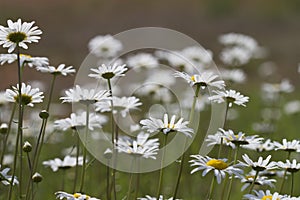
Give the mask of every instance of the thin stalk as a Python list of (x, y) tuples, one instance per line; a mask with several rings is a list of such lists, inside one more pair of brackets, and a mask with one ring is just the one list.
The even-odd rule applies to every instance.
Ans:
[(79, 148), (80, 144), (80, 140), (78, 135), (76, 131), (74, 129), (74, 133), (76, 138), (76, 160), (75, 173), (74, 182), (73, 189), (73, 193), (77, 192), (76, 191), (76, 186), (78, 177), (79, 169), (79, 164), (78, 166), (79, 161), (79, 157), (80, 149), (79, 150), (80, 146)]
[(65, 183), (65, 169), (62, 169), (62, 183), (61, 190), (64, 191)]
[[(230, 180), (229, 187), (227, 195), (227, 200), (231, 199), (230, 198), (232, 187), (234, 176), (235, 175), (232, 175)], [(237, 161), (237, 159), (239, 148), (241, 146), (237, 145), (235, 146), (237, 147), (235, 152), (233, 165), (235, 165)], [(255, 183), (255, 180), (254, 181)]]
[(287, 169), (285, 169), (282, 182), (280, 188), (279, 193), (281, 194), (283, 190), (284, 186), (287, 173)]
[(209, 192), (208, 196), (208, 200), (212, 200), (212, 195), (214, 188), (215, 183), (214, 185), (215, 182), (215, 176), (213, 176), (211, 183)]
[(131, 169), (129, 181), (127, 195), (126, 199), (129, 200), (130, 200), (131, 188), (132, 188), (133, 176), (133, 168), (135, 164), (136, 160), (135, 158), (134, 158), (131, 165)]
[[(184, 152), (183, 153), (181, 157), (181, 161), (180, 166), (178, 173), (177, 179), (173, 196), (174, 199), (176, 199), (179, 187), (182, 174), (184, 162), (185, 160), (185, 151), (187, 144), (187, 138), (185, 138)], [(197, 85), (193, 100), (192, 106), (191, 109), (189, 116), (189, 123), (191, 124), (193, 120), (195, 109), (196, 101), (197, 101), (200, 89), (200, 85)]]
[(292, 180), (291, 186), (291, 190), (290, 195), (293, 196), (294, 184), (294, 172), (291, 173), (291, 180), (292, 178), (291, 182)]
[(260, 171), (256, 171), (255, 177), (254, 177), (253, 181), (250, 186), (249, 191), (248, 193), (251, 194), (255, 184), (255, 182), (258, 176), (259, 172)]
[(6, 133), (3, 143), (3, 147), (1, 157), (0, 165), (2, 166), (3, 164), (3, 162), (5, 154), (7, 143), (8, 138), (10, 133), (11, 127), (11, 126), (15, 112), (16, 106), (16, 104), (14, 104), (13, 107), (10, 118), (8, 125), (7, 133)]
[(87, 137), (89, 133), (89, 104), (87, 104), (86, 111), (86, 128), (84, 136), (83, 151), (83, 163), (81, 175), (80, 190), (80, 192), (84, 192), (82, 191), (83, 189), (85, 176), (86, 166), (87, 149), (86, 147), (87, 143)]
[(135, 198), (133, 199), (137, 199), (139, 190), (140, 178), (140, 160), (138, 157), (137, 163), (138, 171), (137, 169), (136, 180), (136, 185), (135, 194)]
[(107, 159), (106, 172), (106, 194), (107, 200), (110, 200), (111, 199), (110, 190), (110, 172), (109, 163), (109, 159)]
[[(224, 141), (223, 137), (221, 137), (221, 141), (220, 142), (218, 154), (217, 158), (220, 158), (222, 150), (223, 144), (223, 139)], [(225, 113), (225, 117), (223, 125), (223, 128), (225, 128), (227, 117), (229, 105), (227, 102)]]
[(164, 158), (166, 149), (167, 139), (167, 133), (164, 137), (164, 149), (162, 155), (161, 164), (160, 171), (159, 180), (157, 192), (157, 199), (159, 199), (161, 191), (162, 182), (163, 178), (163, 170)]
[(109, 93), (110, 91), (111, 101), (110, 99), (111, 103), (111, 118), (112, 126), (111, 124), (112, 139), (112, 143), (114, 146), (115, 142), (115, 132), (114, 128), (115, 130), (114, 119), (113, 113), (114, 107), (112, 96), (113, 98), (112, 89), (111, 83), (110, 79), (107, 79), (108, 83)]
[[(18, 86), (19, 84), (18, 91), (18, 113), (19, 111), (18, 120), (18, 127), (16, 144), (14, 159), (13, 171), (12, 175), (11, 182), (9, 190), (9, 194), (8, 199), (11, 200), (12, 196), (13, 183), (15, 178), (16, 171), (17, 157), (19, 141), (19, 139), (23, 133), (22, 132), (22, 120), (23, 122), (22, 115), (22, 94), (21, 90), (22, 80), (22, 71), (21, 67), (20, 58), (19, 44), (17, 42), (16, 46), (17, 54), (18, 80)], [(19, 181), (20, 195), (22, 195), (21, 191), (21, 187), (22, 185), (21, 180)], [(22, 152), (22, 147), (20, 151)], [(21, 168), (20, 172), (22, 170)]]
[[(32, 193), (31, 195), (33, 195), (33, 183), (34, 182), (30, 181), (32, 177), (33, 176), (31, 176), (29, 181), (29, 183), (26, 188), (26, 200), (29, 200), (30, 199), (30, 192), (29, 194), (30, 187), (32, 188), (31, 193)], [(30, 159), (29, 152), (26, 152), (27, 156), (28, 165), (30, 172), (31, 175), (33, 174), (33, 168), (32, 163)]]

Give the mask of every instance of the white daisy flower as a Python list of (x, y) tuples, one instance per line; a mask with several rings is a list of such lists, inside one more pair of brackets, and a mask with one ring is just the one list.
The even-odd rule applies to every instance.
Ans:
[(244, 48), (251, 52), (253, 52), (257, 50), (258, 49), (258, 45), (257, 41), (253, 38), (247, 35), (242, 34), (238, 33), (226, 33), (228, 34), (224, 34), (219, 37), (219, 42), (224, 45), (229, 46), (239, 46)]
[(92, 104), (101, 101), (110, 100), (110, 95), (108, 91), (106, 90), (102, 90), (98, 91), (94, 89), (84, 89), (82, 88), (78, 85), (76, 85), (75, 88), (72, 88), (66, 91), (65, 92), (66, 96), (60, 98), (62, 101), (63, 99), (62, 103), (69, 102), (79, 102), (85, 104), (85, 103), (90, 104)]
[(200, 85), (202, 89), (203, 89), (209, 86), (212, 87), (216, 87), (220, 89), (223, 89), (225, 86), (225, 84), (223, 80), (215, 80), (219, 78), (217, 74), (216, 76), (213, 72), (207, 71), (202, 72), (204, 73), (199, 74), (195, 74), (191, 76), (184, 72), (178, 72), (178, 71), (174, 73), (174, 74), (175, 77), (179, 77), (185, 79), (191, 86), (196, 85)]
[[(139, 200), (157, 200), (157, 198), (155, 197), (149, 196), (151, 195), (147, 195), (144, 197), (136, 198)], [(169, 198), (164, 198), (163, 195), (160, 195), (158, 200), (174, 200), (173, 197)], [(175, 200), (179, 200), (181, 199), (177, 199)]]
[[(86, 126), (86, 112), (82, 112), (78, 114), (72, 112), (69, 118), (67, 118), (54, 121), (54, 128), (58, 129), (59, 130), (65, 131), (68, 129), (77, 129), (82, 128)], [(89, 128), (92, 132), (94, 129), (95, 128), (102, 128), (102, 125), (107, 122), (107, 117), (98, 114), (92, 113), (90, 113), (89, 116)]]
[(259, 152), (270, 151), (274, 150), (274, 146), (273, 141), (272, 143), (270, 139), (265, 140), (267, 141), (255, 143), (251, 143), (247, 145), (243, 146), (244, 148), (257, 151)]
[(220, 54), (220, 60), (225, 64), (231, 66), (239, 66), (247, 64), (250, 60), (252, 56), (251, 52), (243, 48), (239, 47), (233, 47), (229, 48), (224, 48)]
[(220, 69), (221, 76), (223, 80), (235, 83), (244, 83), (246, 79), (246, 75), (244, 71), (240, 69), (233, 69), (227, 70), (229, 69), (222, 69), (221, 71)]
[(187, 47), (181, 51), (182, 55), (189, 60), (197, 65), (203, 65), (203, 67), (207, 67), (211, 64), (213, 55), (212, 52), (212, 51), (202, 48), (198, 46), (189, 46), (191, 47)]
[(270, 162), (271, 156), (270, 154), (265, 160), (261, 157), (259, 157), (258, 161), (252, 161), (247, 154), (243, 154), (245, 155), (242, 155), (243, 159), (246, 163), (242, 163), (245, 164), (247, 166), (252, 167), (253, 170), (258, 171), (271, 170), (276, 168), (276, 162)]
[(158, 119), (150, 117), (150, 119), (145, 119), (140, 121), (140, 124), (144, 126), (142, 128), (147, 130), (147, 132), (152, 133), (158, 132), (162, 132), (163, 134), (167, 134), (173, 132), (180, 132), (184, 134), (189, 137), (192, 137), (191, 134), (194, 133), (193, 129), (187, 127), (187, 126), (189, 122), (187, 121), (182, 121), (185, 119), (181, 118), (175, 123), (176, 116), (174, 114), (171, 118), (169, 122), (168, 115), (169, 114), (164, 114), (164, 121), (163, 121), (160, 119)]
[[(43, 102), (43, 97), (44, 99), (43, 92), (40, 92), (39, 88), (33, 88), (29, 85), (27, 85), (24, 83), (22, 83), (21, 90), (22, 97), (21, 98), (22, 102), (21, 103), (28, 106), (33, 107), (35, 103), (39, 103)], [(6, 92), (6, 96), (8, 101), (18, 103), (19, 101), (19, 84), (17, 84), (17, 87), (13, 86), (12, 85), (12, 89), (7, 89)]]
[(245, 102), (246, 104), (249, 100), (249, 97), (242, 95), (241, 93), (234, 90), (228, 90), (224, 91), (212, 91), (217, 95), (214, 95), (210, 97), (209, 98), (210, 101), (218, 103), (222, 103), (227, 101), (229, 107), (232, 107), (233, 104), (240, 105), (246, 107)]
[(44, 73), (48, 73), (56, 75), (60, 75), (67, 76), (68, 74), (72, 74), (76, 72), (76, 70), (72, 67), (74, 66), (67, 66), (67, 68), (65, 64), (60, 64), (57, 68), (53, 66), (40, 66), (36, 68), (39, 71)]
[[(48, 58), (44, 57), (33, 57), (30, 55), (24, 54), (20, 54), (20, 66), (24, 66), (25, 64), (29, 66), (30, 67), (36, 67), (47, 66), (49, 65), (49, 61)], [(17, 61), (17, 54), (0, 54), (0, 65), (4, 65), (6, 63), (10, 64), (16, 61)]]
[[(162, 86), (163, 85), (152, 83), (154, 84), (150, 83), (148, 84), (142, 85), (142, 88), (136, 91), (136, 95), (137, 94), (141, 96), (150, 96), (152, 100), (153, 100), (165, 103), (170, 103), (174, 97), (171, 91), (167, 88)], [(134, 85), (133, 87), (135, 87)]]
[[(0, 182), (1, 182), (5, 185), (10, 185), (12, 180), (12, 176), (8, 175), (8, 173), (10, 170), (10, 168), (4, 168), (4, 169), (0, 171)], [(19, 183), (16, 176), (14, 178), (13, 185), (19, 184)], [(1, 169), (1, 164), (0, 167)]]
[(217, 133), (206, 136), (208, 137), (204, 140), (207, 142), (207, 146), (220, 145), (222, 141), (222, 144), (226, 144), (227, 146), (227, 142), (224, 140), (222, 140), (223, 136), (223, 134), (222, 133), (218, 131)]
[(281, 150), (291, 152), (300, 152), (300, 141), (298, 140), (287, 141), (287, 139), (283, 139), (282, 142), (283, 143), (280, 143), (276, 141), (273, 142), (274, 146), (275, 146), (275, 150)]
[(107, 35), (103, 36), (99, 35), (91, 39), (88, 44), (89, 50), (91, 53), (98, 57), (103, 57), (105, 58), (112, 57), (116, 56), (118, 52), (122, 50), (123, 47), (121, 42), (110, 35)]
[[(255, 176), (256, 171), (250, 171), (250, 173), (249, 174), (244, 176), (244, 175), (236, 177), (239, 178), (241, 181), (241, 183), (245, 183), (244, 184), (241, 189), (241, 191), (243, 191), (253, 183)], [(275, 187), (274, 184), (277, 181), (274, 179), (269, 179), (268, 177), (264, 176), (258, 175), (255, 180), (255, 185), (261, 186), (265, 185), (273, 188)]]
[(94, 74), (90, 74), (87, 76), (92, 77), (98, 79), (104, 78), (105, 79), (110, 79), (114, 77), (121, 76), (125, 76), (125, 74), (124, 74), (128, 69), (125, 64), (123, 65), (114, 64), (112, 65), (108, 65), (102, 64), (102, 65), (97, 68), (98, 69), (93, 68), (90, 70), (96, 73)]
[(264, 83), (262, 86), (262, 91), (266, 93), (276, 94), (277, 93), (290, 93), (294, 91), (294, 87), (290, 82), (288, 79), (284, 79), (279, 83)]
[(288, 172), (293, 173), (298, 172), (300, 169), (300, 163), (298, 163), (296, 159), (291, 160), (293, 161), (288, 160), (287, 159), (285, 163), (281, 161), (277, 162), (277, 166), (288, 171)]
[(116, 144), (116, 148), (119, 152), (123, 152), (132, 155), (140, 157), (156, 159), (155, 154), (156, 156), (158, 149), (159, 151), (159, 139), (157, 138), (153, 139), (149, 139), (150, 135), (142, 132), (137, 135), (137, 136), (136, 140), (126, 137), (120, 137)]
[(157, 59), (155, 57), (148, 53), (141, 53), (128, 57), (126, 64), (127, 63), (129, 67), (133, 68), (133, 69), (138, 71), (142, 68), (153, 68), (158, 67), (159, 63)]
[(41, 33), (42, 35), (42, 31), (38, 29), (37, 25), (33, 27), (34, 21), (27, 23), (29, 22), (21, 22), (21, 19), (18, 19), (16, 23), (11, 20), (7, 20), (8, 27), (4, 27), (0, 25), (0, 45), (3, 45), (4, 48), (8, 48), (8, 52), (11, 53), (15, 49), (17, 45), (22, 48), (27, 49), (28, 47), (26, 43), (30, 43), (37, 42), (40, 38)]
[(101, 200), (99, 199), (94, 197), (90, 197), (89, 195), (78, 193), (71, 194), (61, 191), (57, 191), (59, 192), (55, 192), (56, 198), (56, 199), (63, 200), (63, 199), (70, 200)]
[(295, 100), (293, 101), (287, 102), (284, 107), (284, 110), (286, 114), (291, 115), (295, 114), (300, 113), (300, 102), (299, 100)]
[[(140, 99), (133, 96), (129, 97), (118, 97), (114, 96), (112, 97), (114, 110), (113, 113), (120, 113), (122, 117), (126, 117), (130, 110), (135, 110), (139, 109), (137, 107), (142, 105), (142, 102), (141, 104)], [(112, 107), (111, 105), (111, 101), (108, 101), (104, 102), (99, 102), (95, 103), (96, 108), (96, 111), (105, 112), (110, 112)]]
[(280, 200), (284, 199), (284, 196), (279, 194), (280, 193), (276, 192), (272, 194), (270, 191), (271, 190), (262, 191), (264, 190), (258, 190), (260, 191), (253, 190), (255, 194), (256, 195), (248, 194), (244, 195), (244, 198), (250, 200)]
[(191, 162), (191, 166), (198, 166), (190, 172), (192, 174), (203, 169), (202, 176), (205, 176), (208, 172), (213, 171), (219, 185), (221, 182), (222, 177), (224, 179), (226, 175), (226, 173), (230, 175), (235, 174), (233, 175), (239, 176), (243, 173), (243, 169), (239, 169), (244, 165), (239, 164), (231, 165), (227, 163), (227, 159), (217, 159), (211, 158), (208, 156), (195, 155), (191, 155), (192, 158), (196, 158), (193, 160), (188, 161)]
[[(68, 169), (76, 166), (76, 162), (77, 158), (76, 157), (72, 157), (68, 155), (66, 156), (65, 156), (63, 160), (59, 159), (60, 158), (56, 158), (53, 160), (43, 161), (43, 163), (42, 164), (47, 167), (51, 167), (51, 168), (53, 171), (54, 172), (58, 171), (58, 169)], [(78, 160), (78, 164), (80, 167), (83, 163), (83, 157), (81, 156), (79, 156)]]

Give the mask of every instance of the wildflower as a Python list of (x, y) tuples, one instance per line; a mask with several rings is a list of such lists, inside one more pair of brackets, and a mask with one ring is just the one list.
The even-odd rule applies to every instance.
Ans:
[[(76, 162), (77, 158), (75, 157), (71, 157), (67, 155), (63, 160), (59, 159), (60, 158), (56, 158), (53, 160), (43, 161), (43, 165), (48, 166), (46, 167), (51, 167), (51, 169), (55, 172), (59, 169), (68, 169), (76, 166)], [(83, 158), (81, 155), (78, 159), (78, 165), (82, 165), (83, 163)]]
[(224, 140), (222, 140), (223, 136), (223, 134), (222, 133), (218, 131), (217, 133), (206, 136), (208, 137), (204, 140), (207, 142), (207, 146), (212, 146), (217, 144), (220, 145), (222, 141), (222, 144), (226, 144), (228, 143)]
[(283, 139), (282, 142), (283, 143), (280, 143), (276, 141), (273, 142), (274, 146), (275, 146), (275, 150), (281, 150), (289, 152), (297, 152), (295, 151), (299, 152), (300, 150), (300, 141), (298, 140), (287, 141), (287, 139)]
[(159, 64), (157, 59), (153, 56), (151, 54), (145, 53), (142, 53), (138, 54), (131, 56), (127, 59), (127, 63), (129, 67), (133, 68), (133, 69), (138, 71), (139, 70), (142, 68), (153, 68), (158, 67)]
[[(1, 171), (0, 172), (0, 183), (1, 181), (4, 185), (8, 185), (11, 184), (12, 176), (8, 175), (8, 173), (10, 170), (9, 168), (5, 168)], [(18, 179), (17, 181), (17, 177), (14, 177), (13, 185), (19, 184)], [(0, 167), (1, 169), (1, 164)]]
[(119, 152), (122, 152), (136, 156), (140, 156), (145, 158), (149, 158), (156, 159), (155, 154), (156, 156), (158, 149), (159, 151), (159, 145), (158, 138), (152, 139), (148, 139), (150, 135), (142, 132), (137, 135), (137, 139), (135, 140), (134, 140), (130, 138), (122, 137), (117, 141), (116, 148)]
[(300, 169), (300, 164), (299, 162), (298, 164), (296, 159), (293, 159), (292, 162), (290, 160), (286, 160), (286, 162), (285, 163), (281, 161), (277, 162), (277, 166), (283, 169), (286, 169), (288, 172), (293, 173), (298, 172)]
[(260, 152), (266, 151), (270, 151), (274, 150), (274, 145), (271, 141), (270, 139), (265, 140), (267, 141), (255, 143), (251, 143), (247, 145), (243, 146), (244, 148), (254, 150)]
[(78, 193), (71, 194), (61, 191), (57, 191), (59, 192), (55, 192), (56, 198), (56, 199), (63, 200), (61, 199), (72, 200), (101, 200), (99, 199), (94, 197), (90, 197), (89, 195)]
[(288, 79), (284, 79), (279, 83), (264, 83), (262, 86), (262, 91), (266, 93), (276, 94), (277, 93), (290, 93), (294, 91), (294, 87), (290, 82)]
[(124, 71), (125, 73), (128, 69), (125, 64), (123, 65), (113, 64), (115, 65), (108, 65), (102, 64), (102, 65), (97, 68), (98, 69), (93, 68), (90, 70), (96, 73), (94, 74), (90, 74), (87, 76), (92, 77), (98, 79), (104, 78), (105, 79), (110, 79), (114, 77), (121, 76), (125, 76)]
[(191, 46), (187, 47), (181, 51), (181, 54), (190, 61), (196, 65), (202, 65), (203, 67), (207, 67), (212, 63), (212, 59), (213, 55), (212, 56), (212, 51), (208, 50), (198, 46)]
[(224, 81), (220, 80), (215, 80), (219, 77), (212, 72), (206, 71), (200, 74), (196, 74), (191, 76), (184, 72), (177, 72), (173, 75), (176, 77), (180, 77), (186, 80), (191, 86), (198, 85), (203, 89), (209, 86), (212, 87), (216, 87), (219, 89), (220, 89), (224, 88), (225, 84)]
[[(152, 197), (149, 195), (144, 196), (146, 197), (141, 197), (137, 199), (140, 200), (157, 200), (157, 198), (156, 197)], [(173, 200), (173, 197), (169, 198), (164, 198), (163, 195), (160, 195), (158, 200)], [(178, 200), (180, 199), (175, 199)]]
[(0, 25), (0, 45), (3, 45), (4, 48), (8, 48), (8, 53), (10, 53), (15, 49), (17, 45), (22, 48), (27, 49), (28, 47), (26, 43), (30, 43), (37, 42), (40, 38), (41, 33), (42, 35), (42, 31), (38, 29), (37, 25), (33, 27), (34, 21), (27, 23), (29, 22), (21, 22), (21, 19), (18, 19), (16, 23), (11, 20), (7, 20), (7, 23), (8, 27), (4, 27)]
[(103, 36), (99, 35), (91, 39), (89, 43), (88, 42), (89, 51), (93, 54), (98, 57), (102, 57), (107, 58), (116, 56), (119, 51), (122, 50), (122, 43), (118, 40), (113, 37), (114, 36), (108, 35)]
[[(47, 66), (49, 65), (49, 61), (48, 58), (44, 57), (33, 57), (30, 55), (24, 54), (20, 54), (20, 65), (21, 67), (25, 65), (25, 64), (29, 66), (30, 67), (36, 67)], [(18, 60), (17, 55), (18, 54), (0, 54), (0, 65), (2, 65), (6, 63), (10, 64)]]
[(269, 189), (265, 191), (261, 190), (258, 191), (254, 190), (255, 195), (249, 194), (244, 195), (244, 198), (250, 200), (279, 200), (284, 198), (284, 196), (279, 194), (280, 193), (276, 192), (272, 194)]
[[(27, 85), (24, 83), (22, 83), (21, 90), (21, 95), (22, 95), (21, 99), (22, 101), (22, 105), (26, 105), (32, 107), (33, 107), (35, 103), (40, 103), (42, 102), (44, 97), (42, 92), (39, 91), (39, 88), (33, 88), (29, 85)], [(19, 84), (17, 84), (17, 87), (13, 86), (12, 85), (12, 89), (7, 89), (5, 94), (9, 102), (13, 102), (18, 103), (20, 98), (19, 97)]]
[(293, 100), (295, 101), (291, 101), (285, 104), (284, 109), (285, 113), (290, 115), (300, 113), (300, 101), (298, 100)]
[(172, 116), (170, 121), (169, 122), (168, 115), (169, 114), (164, 114), (164, 121), (163, 121), (160, 119), (158, 119), (150, 117), (150, 119), (145, 119), (140, 121), (140, 125), (141, 124), (144, 126), (142, 128), (147, 130), (149, 133), (161, 132), (166, 135), (172, 132), (180, 132), (187, 136), (191, 137), (191, 133), (195, 132), (193, 130), (193, 129), (187, 127), (187, 126), (189, 122), (187, 121), (182, 121), (185, 119), (181, 118), (175, 123), (176, 116), (174, 115)]
[(76, 72), (76, 70), (72, 67), (74, 66), (67, 66), (67, 68), (65, 64), (60, 64), (57, 68), (53, 66), (40, 66), (36, 68), (37, 70), (42, 72), (45, 73), (49, 73), (55, 75), (60, 75), (67, 76), (68, 74), (72, 74)]
[(83, 89), (78, 85), (76, 85), (75, 88), (72, 88), (68, 90), (65, 92), (66, 96), (59, 98), (61, 99), (63, 103), (68, 102), (77, 102), (85, 104), (91, 104), (95, 103), (99, 101), (108, 100), (110, 99), (110, 95), (108, 91), (107, 90), (103, 90), (97, 91), (94, 89)]
[(226, 101), (228, 102), (228, 106), (231, 107), (232, 107), (233, 103), (237, 105), (241, 105), (245, 107), (246, 106), (245, 103), (247, 103), (249, 101), (249, 97), (242, 95), (241, 93), (234, 90), (228, 90), (224, 91), (212, 91), (217, 95), (214, 95), (208, 98), (213, 102), (220, 103), (222, 103)]
[(36, 172), (36, 174), (35, 172), (32, 176), (32, 181), (36, 183), (38, 183), (42, 181), (43, 180), (43, 176), (40, 174)]
[(227, 159), (217, 159), (211, 158), (207, 156), (195, 155), (191, 155), (192, 158), (196, 158), (193, 160), (188, 161), (191, 162), (191, 166), (198, 166), (190, 172), (192, 174), (198, 171), (203, 170), (202, 176), (205, 176), (208, 172), (213, 171), (219, 185), (221, 183), (221, 179), (226, 177), (226, 173), (230, 175), (234, 174), (238, 176), (240, 176), (243, 172), (243, 170), (239, 168), (243, 166), (240, 164), (230, 165), (227, 163)]
[(226, 33), (228, 34), (221, 35), (219, 38), (219, 42), (224, 45), (229, 46), (238, 46), (246, 49), (251, 52), (253, 52), (257, 50), (258, 46), (257, 41), (253, 38), (247, 35), (236, 33)]
[[(123, 116), (121, 117), (126, 117), (130, 110), (134, 110), (138, 109), (137, 107), (142, 105), (142, 104), (139, 99), (133, 96), (129, 97), (117, 97), (113, 96), (112, 98), (113, 102), (114, 114), (119, 113)], [(111, 103), (111, 101), (108, 101), (104, 102), (98, 102), (95, 104), (96, 108), (96, 111), (105, 112), (110, 112), (112, 108)]]
[[(244, 176), (244, 175), (236, 177), (239, 178), (241, 181), (241, 183), (245, 183), (244, 184), (241, 189), (241, 191), (243, 191), (253, 183), (255, 175), (255, 171), (251, 171), (249, 174)], [(254, 184), (260, 186), (266, 185), (273, 188), (274, 187), (274, 183), (277, 181), (274, 179), (269, 179), (268, 177), (264, 176), (258, 175), (256, 179)]]
[(234, 83), (244, 83), (246, 79), (246, 75), (244, 71), (240, 69), (232, 69), (228, 70), (226, 69), (222, 69), (221, 71), (220, 69), (221, 76), (223, 80), (228, 81)]
[(246, 163), (242, 163), (245, 164), (247, 166), (252, 167), (253, 170), (258, 171), (270, 170), (276, 168), (276, 162), (269, 162), (271, 158), (271, 155), (268, 156), (265, 160), (261, 157), (259, 157), (258, 161), (252, 161), (247, 154), (245, 154), (241, 156), (243, 157), (243, 158)]
[[(68, 129), (78, 129), (86, 126), (86, 112), (82, 112), (78, 114), (72, 112), (69, 118), (67, 118), (54, 121), (54, 127), (59, 130), (65, 131)], [(107, 122), (107, 118), (104, 116), (98, 114), (92, 113), (90, 113), (89, 116), (89, 128), (92, 132), (94, 129), (95, 128), (101, 128), (103, 124)]]
[(239, 47), (234, 47), (230, 48), (227, 48), (223, 49), (220, 55), (220, 60), (225, 64), (232, 66), (240, 66), (248, 63), (251, 58), (251, 53), (247, 50), (243, 48)]

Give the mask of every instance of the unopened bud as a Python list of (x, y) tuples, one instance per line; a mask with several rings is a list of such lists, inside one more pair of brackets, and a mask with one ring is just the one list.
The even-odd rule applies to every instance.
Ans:
[(7, 134), (8, 129), (8, 125), (6, 123), (2, 123), (0, 127), (0, 133), (3, 134)]
[(32, 177), (33, 182), (38, 183), (42, 181), (43, 179), (42, 175), (36, 172)]
[(26, 141), (23, 146), (23, 151), (26, 152), (31, 152), (32, 150), (32, 145), (27, 141)]
[(111, 159), (112, 157), (112, 153), (113, 153), (111, 149), (109, 148), (107, 148), (104, 153), (104, 157), (107, 159)]
[(43, 110), (39, 113), (39, 117), (42, 119), (47, 119), (49, 117), (49, 113), (45, 110)]

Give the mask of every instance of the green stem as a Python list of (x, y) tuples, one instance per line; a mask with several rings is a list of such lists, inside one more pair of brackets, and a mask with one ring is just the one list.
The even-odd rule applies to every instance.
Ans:
[(135, 198), (133, 199), (137, 199), (139, 190), (140, 178), (140, 160), (138, 157), (137, 164), (138, 170), (136, 176), (136, 185), (135, 194)]
[[(227, 200), (231, 199), (230, 198), (232, 187), (234, 176), (235, 175), (232, 175), (230, 180), (229, 187), (227, 195)], [(236, 146), (236, 151), (235, 152), (233, 165), (235, 165), (237, 161), (237, 159), (239, 148), (241, 146), (237, 145)]]
[(283, 178), (279, 192), (281, 195), (284, 187), (287, 171), (287, 169), (285, 169), (284, 173)]
[[(187, 144), (187, 138), (185, 138), (185, 143), (182, 156), (181, 155), (181, 160), (180, 167), (178, 173), (177, 179), (173, 196), (173, 199), (176, 199), (179, 187), (182, 174), (184, 162), (185, 160), (185, 151)], [(191, 124), (193, 120), (195, 110), (195, 106), (197, 101), (200, 89), (200, 85), (197, 85), (193, 100), (193, 101), (191, 109), (189, 116), (189, 123)]]
[[(220, 158), (223, 146), (223, 139), (224, 141), (223, 137), (221, 137), (221, 141), (220, 142), (218, 154), (217, 158)], [(225, 128), (227, 117), (229, 106), (228, 102), (226, 105), (225, 113), (225, 117), (223, 125), (223, 128)]]
[(76, 191), (76, 186), (78, 177), (79, 169), (79, 164), (78, 166), (79, 161), (80, 145), (80, 140), (77, 132), (74, 129), (74, 133), (76, 138), (76, 160), (75, 173), (74, 182), (73, 189), (73, 193), (77, 192)]
[(86, 128), (84, 136), (83, 149), (83, 163), (81, 177), (80, 192), (83, 192), (84, 181), (85, 177), (86, 165), (87, 149), (86, 150), (87, 141), (87, 137), (89, 133), (89, 104), (87, 104), (86, 111)]
[(107, 200), (110, 200), (111, 199), (110, 192), (110, 172), (109, 163), (109, 159), (107, 159), (106, 174), (106, 194)]
[(127, 195), (126, 199), (129, 200), (130, 200), (131, 188), (132, 188), (133, 176), (133, 170), (136, 160), (135, 158), (134, 158), (131, 165), (131, 169), (129, 181)]
[(249, 191), (248, 193), (251, 194), (255, 184), (255, 182), (258, 176), (259, 172), (260, 171), (256, 171), (255, 177), (254, 177), (253, 181), (250, 186)]
[(16, 104), (14, 104), (13, 107), (10, 118), (8, 125), (7, 133), (6, 133), (3, 143), (3, 147), (1, 157), (0, 165), (2, 166), (3, 164), (3, 162), (5, 154), (7, 143), (8, 138), (10, 133), (11, 127), (11, 126), (15, 112), (16, 106)]
[(214, 188), (215, 176), (213, 176), (211, 183), (209, 192), (208, 196), (208, 200), (212, 200), (212, 195)]
[(157, 199), (159, 199), (161, 191), (162, 182), (163, 178), (163, 172), (164, 158), (166, 150), (167, 138), (168, 135), (166, 135), (168, 134), (164, 135), (164, 144), (161, 162), (160, 172), (159, 179), (158, 187), (157, 192)]
[(291, 190), (290, 195), (293, 196), (294, 182), (294, 172), (292, 172), (291, 175), (292, 182), (291, 185)]

